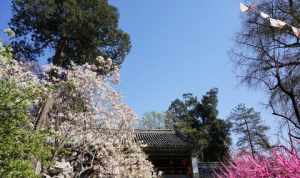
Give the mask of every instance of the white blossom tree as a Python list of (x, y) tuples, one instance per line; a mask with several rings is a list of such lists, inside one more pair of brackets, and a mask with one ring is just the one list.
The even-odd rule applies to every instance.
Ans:
[[(140, 148), (134, 141), (133, 129), (132, 126), (136, 119), (135, 115), (131, 109), (121, 101), (121, 96), (113, 89), (112, 85), (118, 81), (118, 71), (107, 77), (99, 76), (93, 70), (96, 66), (84, 65), (82, 66), (75, 66), (69, 70), (65, 70), (54, 66), (47, 72), (47, 82), (53, 88), (55, 88), (49, 96), (55, 99), (47, 117), (44, 127), (50, 128), (56, 132), (56, 136), (54, 143), (57, 151), (54, 158), (57, 159), (56, 155), (58, 155), (62, 145), (69, 143), (74, 158), (70, 155), (57, 161), (69, 161), (78, 177), (84, 176), (115, 177), (152, 177), (152, 171), (151, 163), (147, 161), (145, 156)], [(99, 60), (103, 59), (99, 57)]]
[[(31, 85), (39, 89), (39, 93), (33, 102), (28, 113), (32, 119), (32, 129), (49, 131), (52, 135), (47, 139), (47, 143), (53, 147), (50, 166), (42, 165), (39, 161), (35, 161), (34, 165), (38, 174), (48, 177), (90, 177), (135, 178), (154, 177), (151, 163), (146, 160), (146, 156), (138, 145), (134, 142), (133, 125), (136, 119), (134, 112), (127, 105), (123, 103), (120, 94), (112, 87), (119, 81), (119, 71), (115, 70), (107, 76), (101, 76), (96, 74), (99, 66), (91, 65), (74, 66), (67, 70), (53, 65), (49, 65), (47, 70), (41, 75), (31, 72), (32, 66), (27, 63), (17, 62), (12, 59), (9, 51), (0, 57), (1, 62), (0, 69), (0, 75), (14, 79), (19, 87)], [(102, 67), (112, 67), (112, 62), (101, 57), (96, 58), (100, 62), (105, 61)]]

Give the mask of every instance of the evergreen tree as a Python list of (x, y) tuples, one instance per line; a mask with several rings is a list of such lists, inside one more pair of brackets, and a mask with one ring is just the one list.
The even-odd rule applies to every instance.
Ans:
[(244, 104), (240, 104), (235, 108), (233, 109), (228, 119), (230, 120), (233, 126), (232, 131), (238, 135), (239, 135), (239, 137), (236, 145), (240, 148), (245, 150), (246, 149), (250, 149), (251, 152), (253, 156), (261, 149), (265, 149), (270, 148), (270, 145), (266, 135), (266, 131), (270, 128), (262, 124), (262, 120), (260, 116), (260, 113), (256, 112), (253, 108), (247, 108)]
[(167, 118), (172, 118), (172, 121), (174, 129), (184, 134), (190, 139), (194, 146), (194, 151), (198, 156), (201, 161), (222, 161), (229, 157), (228, 156), (230, 141), (229, 132), (230, 124), (229, 124), (223, 120), (217, 118), (218, 111), (217, 110), (217, 104), (218, 102), (217, 97), (218, 89), (211, 89), (202, 98), (200, 102), (197, 97), (192, 94), (183, 94), (183, 100), (177, 99), (171, 103), (167, 113)]
[(131, 47), (130, 42), (129, 35), (121, 30), (118, 26), (119, 15), (116, 8), (108, 4), (108, 0), (17, 0), (13, 0), (12, 3), (13, 16), (9, 24), (15, 33), (15, 37), (12, 42), (15, 58), (21, 60), (34, 60), (46, 53), (48, 57), (50, 51), (52, 52), (48, 60), (59, 66), (68, 68), (72, 62), (79, 65), (87, 63), (91, 64), (95, 64), (99, 73), (104, 74), (114, 69), (103, 69), (103, 63), (111, 61), (96, 60), (99, 55), (105, 58), (111, 58), (114, 67), (119, 67), (128, 53)]

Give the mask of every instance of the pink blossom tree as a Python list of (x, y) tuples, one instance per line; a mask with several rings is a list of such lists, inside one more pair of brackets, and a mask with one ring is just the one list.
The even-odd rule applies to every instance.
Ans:
[(224, 165), (222, 171), (218, 174), (218, 178), (225, 178), (223, 177), (230, 178), (270, 178), (300, 178), (300, 156), (294, 148), (290, 149), (284, 146), (278, 146), (273, 148), (270, 154), (266, 155), (256, 155), (254, 159), (251, 154), (247, 152), (243, 152), (235, 156), (234, 160), (228, 165)]

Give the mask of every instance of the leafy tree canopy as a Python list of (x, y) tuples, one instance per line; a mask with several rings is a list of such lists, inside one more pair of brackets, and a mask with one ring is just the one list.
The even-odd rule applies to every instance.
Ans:
[(12, 1), (13, 16), (9, 24), (11, 29), (15, 32), (15, 38), (13, 38), (12, 44), (16, 59), (23, 60), (35, 60), (46, 53), (48, 57), (49, 51), (53, 52), (48, 60), (59, 66), (68, 68), (72, 62), (79, 65), (87, 63), (94, 64), (98, 67), (98, 72), (102, 73), (106, 73), (114, 69), (103, 69), (103, 63), (107, 62), (96, 58), (101, 55), (106, 59), (111, 58), (114, 67), (119, 67), (131, 48), (129, 35), (121, 30), (118, 26), (119, 15), (116, 8), (108, 4), (108, 0), (16, 0)]
[(221, 119), (217, 118), (218, 111), (217, 110), (217, 102), (218, 104), (217, 96), (218, 90), (214, 88), (214, 89), (209, 90), (202, 98), (200, 102), (197, 97), (190, 93), (183, 95), (183, 99), (177, 99), (172, 102), (167, 112), (167, 123), (172, 123), (174, 129), (188, 136), (191, 140), (193, 144), (196, 153), (202, 161), (218, 161), (226, 159), (228, 156), (229, 147), (230, 143), (229, 132), (230, 124)]

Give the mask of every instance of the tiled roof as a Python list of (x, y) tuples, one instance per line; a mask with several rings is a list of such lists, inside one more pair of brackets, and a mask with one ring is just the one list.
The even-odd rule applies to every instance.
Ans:
[(136, 129), (135, 132), (135, 141), (142, 145), (146, 146), (144, 147), (161, 148), (173, 148), (175, 147), (180, 148), (185, 147), (189, 147), (190, 145), (189, 143), (185, 141), (184, 137), (180, 135), (173, 130), (161, 129), (148, 130), (144, 130)]

